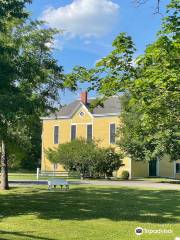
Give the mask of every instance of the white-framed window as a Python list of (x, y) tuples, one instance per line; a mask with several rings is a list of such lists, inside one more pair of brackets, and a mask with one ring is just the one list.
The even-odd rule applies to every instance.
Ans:
[(176, 163), (176, 173), (180, 173), (180, 163)]
[(84, 111), (80, 111), (79, 114), (82, 118), (85, 114)]
[(115, 123), (111, 123), (110, 126), (109, 133), (110, 137), (109, 135), (110, 144), (115, 144), (116, 129), (116, 127)]
[(54, 144), (59, 144), (59, 126), (54, 126), (54, 135), (53, 140)]
[(88, 124), (87, 127), (87, 141), (91, 141), (93, 137), (92, 132), (92, 124)]
[(76, 138), (76, 134), (77, 130), (76, 129), (76, 125), (71, 125), (71, 140), (77, 139)]

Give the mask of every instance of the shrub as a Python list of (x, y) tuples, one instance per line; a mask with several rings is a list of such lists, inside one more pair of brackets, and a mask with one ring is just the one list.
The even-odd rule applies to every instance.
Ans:
[(97, 158), (95, 164), (94, 171), (94, 175), (102, 175), (106, 177), (111, 177), (113, 173), (113, 171), (117, 170), (120, 167), (121, 163), (120, 155), (118, 153), (117, 154), (113, 148), (99, 148), (96, 156)]
[(76, 139), (70, 142), (62, 144), (59, 145), (57, 149), (49, 149), (46, 153), (48, 159), (53, 163), (59, 163), (63, 165), (64, 165), (65, 169), (69, 171), (76, 171), (84, 177), (85, 175), (89, 174), (89, 170), (90, 166), (92, 166), (94, 161), (96, 153), (97, 146), (96, 145), (94, 141), (88, 142), (82, 138), (78, 139)]
[(112, 176), (113, 171), (117, 170), (120, 166), (121, 162), (120, 157), (112, 148), (99, 148), (94, 141), (87, 142), (85, 139), (81, 138), (80, 139), (76, 139), (70, 142), (59, 145), (57, 149), (49, 149), (46, 152), (47, 158), (53, 163), (59, 163), (63, 165), (67, 171), (77, 171), (82, 177), (86, 176), (97, 177), (104, 176), (108, 177)]
[(121, 177), (123, 178), (121, 179), (128, 180), (129, 178), (129, 172), (127, 170), (123, 170), (125, 171), (122, 171)]

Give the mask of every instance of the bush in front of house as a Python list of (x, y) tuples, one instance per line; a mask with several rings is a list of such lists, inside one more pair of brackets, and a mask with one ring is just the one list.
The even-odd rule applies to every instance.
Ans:
[(108, 177), (112, 176), (113, 171), (117, 170), (121, 164), (121, 160), (119, 155), (111, 148), (98, 148), (96, 141), (87, 141), (81, 137), (80, 139), (76, 139), (70, 142), (61, 144), (55, 149), (48, 149), (46, 152), (47, 158), (53, 163), (58, 163), (63, 165), (67, 171), (77, 171), (77, 173), (83, 177), (87, 176), (92, 177)]
[(122, 179), (124, 180), (128, 180), (129, 178), (129, 172), (127, 170), (123, 170), (121, 176)]
[(97, 157), (94, 163), (94, 175), (99, 177), (102, 176), (107, 178), (112, 177), (113, 172), (116, 170), (118, 170), (121, 164), (121, 161), (120, 156), (114, 149), (109, 147), (110, 148), (99, 148), (96, 157)]

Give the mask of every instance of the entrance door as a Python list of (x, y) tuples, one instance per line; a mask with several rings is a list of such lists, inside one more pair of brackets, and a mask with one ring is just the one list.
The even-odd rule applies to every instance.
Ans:
[(149, 163), (149, 176), (157, 176), (157, 173), (156, 175), (157, 171), (157, 160), (151, 160)]

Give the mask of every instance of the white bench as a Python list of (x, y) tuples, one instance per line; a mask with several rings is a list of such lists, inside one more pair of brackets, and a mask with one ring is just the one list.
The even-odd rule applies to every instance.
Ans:
[(69, 189), (69, 184), (65, 179), (55, 178), (51, 178), (53, 179), (49, 179), (48, 182), (48, 187), (49, 191), (52, 187), (55, 188), (59, 185), (61, 188), (62, 189), (64, 185), (65, 189)]

